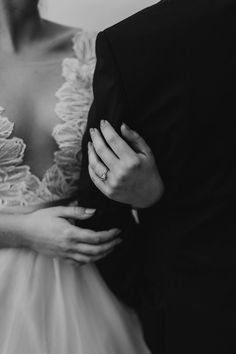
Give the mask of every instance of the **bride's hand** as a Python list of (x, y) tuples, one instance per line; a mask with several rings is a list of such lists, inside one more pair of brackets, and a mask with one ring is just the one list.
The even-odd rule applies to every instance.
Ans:
[(58, 257), (81, 264), (92, 262), (94, 262), (104, 257), (109, 253), (121, 242), (117, 237), (120, 231), (116, 229), (100, 232), (83, 229), (73, 225), (67, 220), (83, 220), (93, 216), (93, 210), (72, 206), (68, 206), (66, 207), (53, 207), (39, 210), (23, 216), (23, 222), (21, 225), (24, 231), (24, 240), (25, 246), (39, 253), (53, 257)]
[(90, 129), (92, 144), (89, 142), (89, 170), (90, 176), (94, 183), (101, 192), (111, 199), (123, 203), (129, 204), (134, 208), (146, 208), (151, 206), (157, 202), (163, 194), (164, 186), (157, 167), (152, 151), (140, 135), (123, 124), (121, 128), (121, 132), (124, 139), (121, 138), (107, 121), (101, 121), (101, 130), (102, 134), (96, 129)]

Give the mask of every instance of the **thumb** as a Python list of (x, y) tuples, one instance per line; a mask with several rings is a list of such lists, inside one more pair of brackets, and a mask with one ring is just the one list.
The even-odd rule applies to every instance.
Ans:
[(54, 207), (50, 208), (50, 214), (56, 217), (68, 218), (73, 219), (77, 219), (82, 220), (87, 219), (93, 216), (96, 210), (95, 209), (91, 209), (75, 206), (57, 206), (59, 207)]
[(123, 123), (121, 127), (121, 132), (123, 136), (126, 140), (137, 153), (141, 153), (145, 155), (149, 155), (152, 154), (151, 150), (150, 148), (142, 137), (135, 131), (130, 128), (124, 123)]

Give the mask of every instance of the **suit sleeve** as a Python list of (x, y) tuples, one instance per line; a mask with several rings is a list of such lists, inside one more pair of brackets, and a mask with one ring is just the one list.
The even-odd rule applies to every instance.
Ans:
[(82, 162), (81, 174), (79, 182), (78, 197), (79, 204), (85, 207), (96, 208), (97, 212), (94, 218), (89, 220), (87, 227), (92, 227), (98, 229), (108, 228), (116, 226), (126, 225), (129, 221), (131, 217), (130, 206), (118, 203), (111, 200), (101, 193), (93, 183), (89, 176), (88, 167), (88, 160), (87, 145), (90, 140), (89, 131), (90, 128), (99, 128), (101, 119), (107, 119), (119, 133), (122, 122), (127, 120), (128, 113), (128, 109), (119, 74), (111, 49), (104, 33), (102, 32), (97, 36), (96, 49), (97, 62), (95, 70), (93, 85), (94, 100), (89, 113), (88, 121), (82, 144), (82, 153), (83, 157)]

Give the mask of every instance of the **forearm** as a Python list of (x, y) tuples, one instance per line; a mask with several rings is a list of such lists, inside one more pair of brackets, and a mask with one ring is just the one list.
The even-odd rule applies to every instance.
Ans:
[(99, 128), (101, 118), (110, 120), (113, 126), (118, 130), (123, 120), (126, 120), (128, 113), (125, 101), (123, 95), (123, 90), (120, 86), (120, 79), (112, 55), (105, 39), (100, 34), (97, 44), (97, 66), (95, 71), (93, 87), (94, 91), (94, 101), (89, 113), (87, 128), (84, 135), (82, 147), (82, 151), (83, 159), (80, 180), (78, 184), (78, 201), (79, 205), (96, 209), (97, 211), (93, 218), (86, 222), (82, 227), (98, 230), (108, 229), (113, 227), (124, 228), (132, 221), (131, 210), (129, 206), (115, 202), (107, 197), (99, 191), (90, 178), (88, 170), (88, 143), (90, 140), (89, 128)]
[(24, 220), (25, 216), (18, 214), (0, 214), (0, 247), (1, 249), (6, 248), (15, 248), (24, 247), (25, 245), (23, 228)]
[[(126, 219), (129, 213), (129, 207), (113, 201), (104, 195), (94, 184), (89, 176), (88, 165), (88, 142), (91, 141), (89, 132), (90, 128), (95, 128), (99, 129), (101, 119), (105, 119), (109, 120), (114, 128), (119, 132), (122, 121), (126, 121), (129, 114), (127, 104), (124, 95), (123, 89), (119, 75), (119, 71), (116, 65), (111, 51), (106, 39), (103, 34), (99, 34), (96, 47), (97, 51), (97, 64), (94, 76), (93, 88), (94, 94), (94, 101), (89, 113), (87, 128), (84, 135), (82, 147), (82, 153), (83, 157), (80, 180), (78, 186), (78, 199), (79, 205), (86, 207), (91, 207), (99, 210), (99, 215), (97, 215), (100, 220), (109, 221), (113, 218)], [(108, 216), (103, 219), (100, 215), (105, 212)]]

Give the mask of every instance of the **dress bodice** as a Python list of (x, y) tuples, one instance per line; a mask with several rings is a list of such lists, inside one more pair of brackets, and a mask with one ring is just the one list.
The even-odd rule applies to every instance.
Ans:
[(41, 179), (32, 173), (30, 167), (24, 163), (24, 154), (26, 147), (25, 142), (19, 137), (13, 136), (14, 124), (4, 114), (4, 109), (0, 106), (0, 206), (26, 206), (57, 201), (63, 199), (71, 198), (76, 190), (80, 172), (81, 158), (81, 146), (82, 138), (86, 125), (88, 113), (93, 98), (92, 89), (92, 81), (95, 64), (95, 34), (80, 31), (73, 37), (73, 43), (74, 57), (64, 59), (62, 65), (62, 73), (64, 80), (62, 87), (55, 93), (58, 101), (54, 110), (61, 121), (53, 128), (52, 136), (55, 140), (58, 148), (55, 152), (51, 167), (47, 170)]

